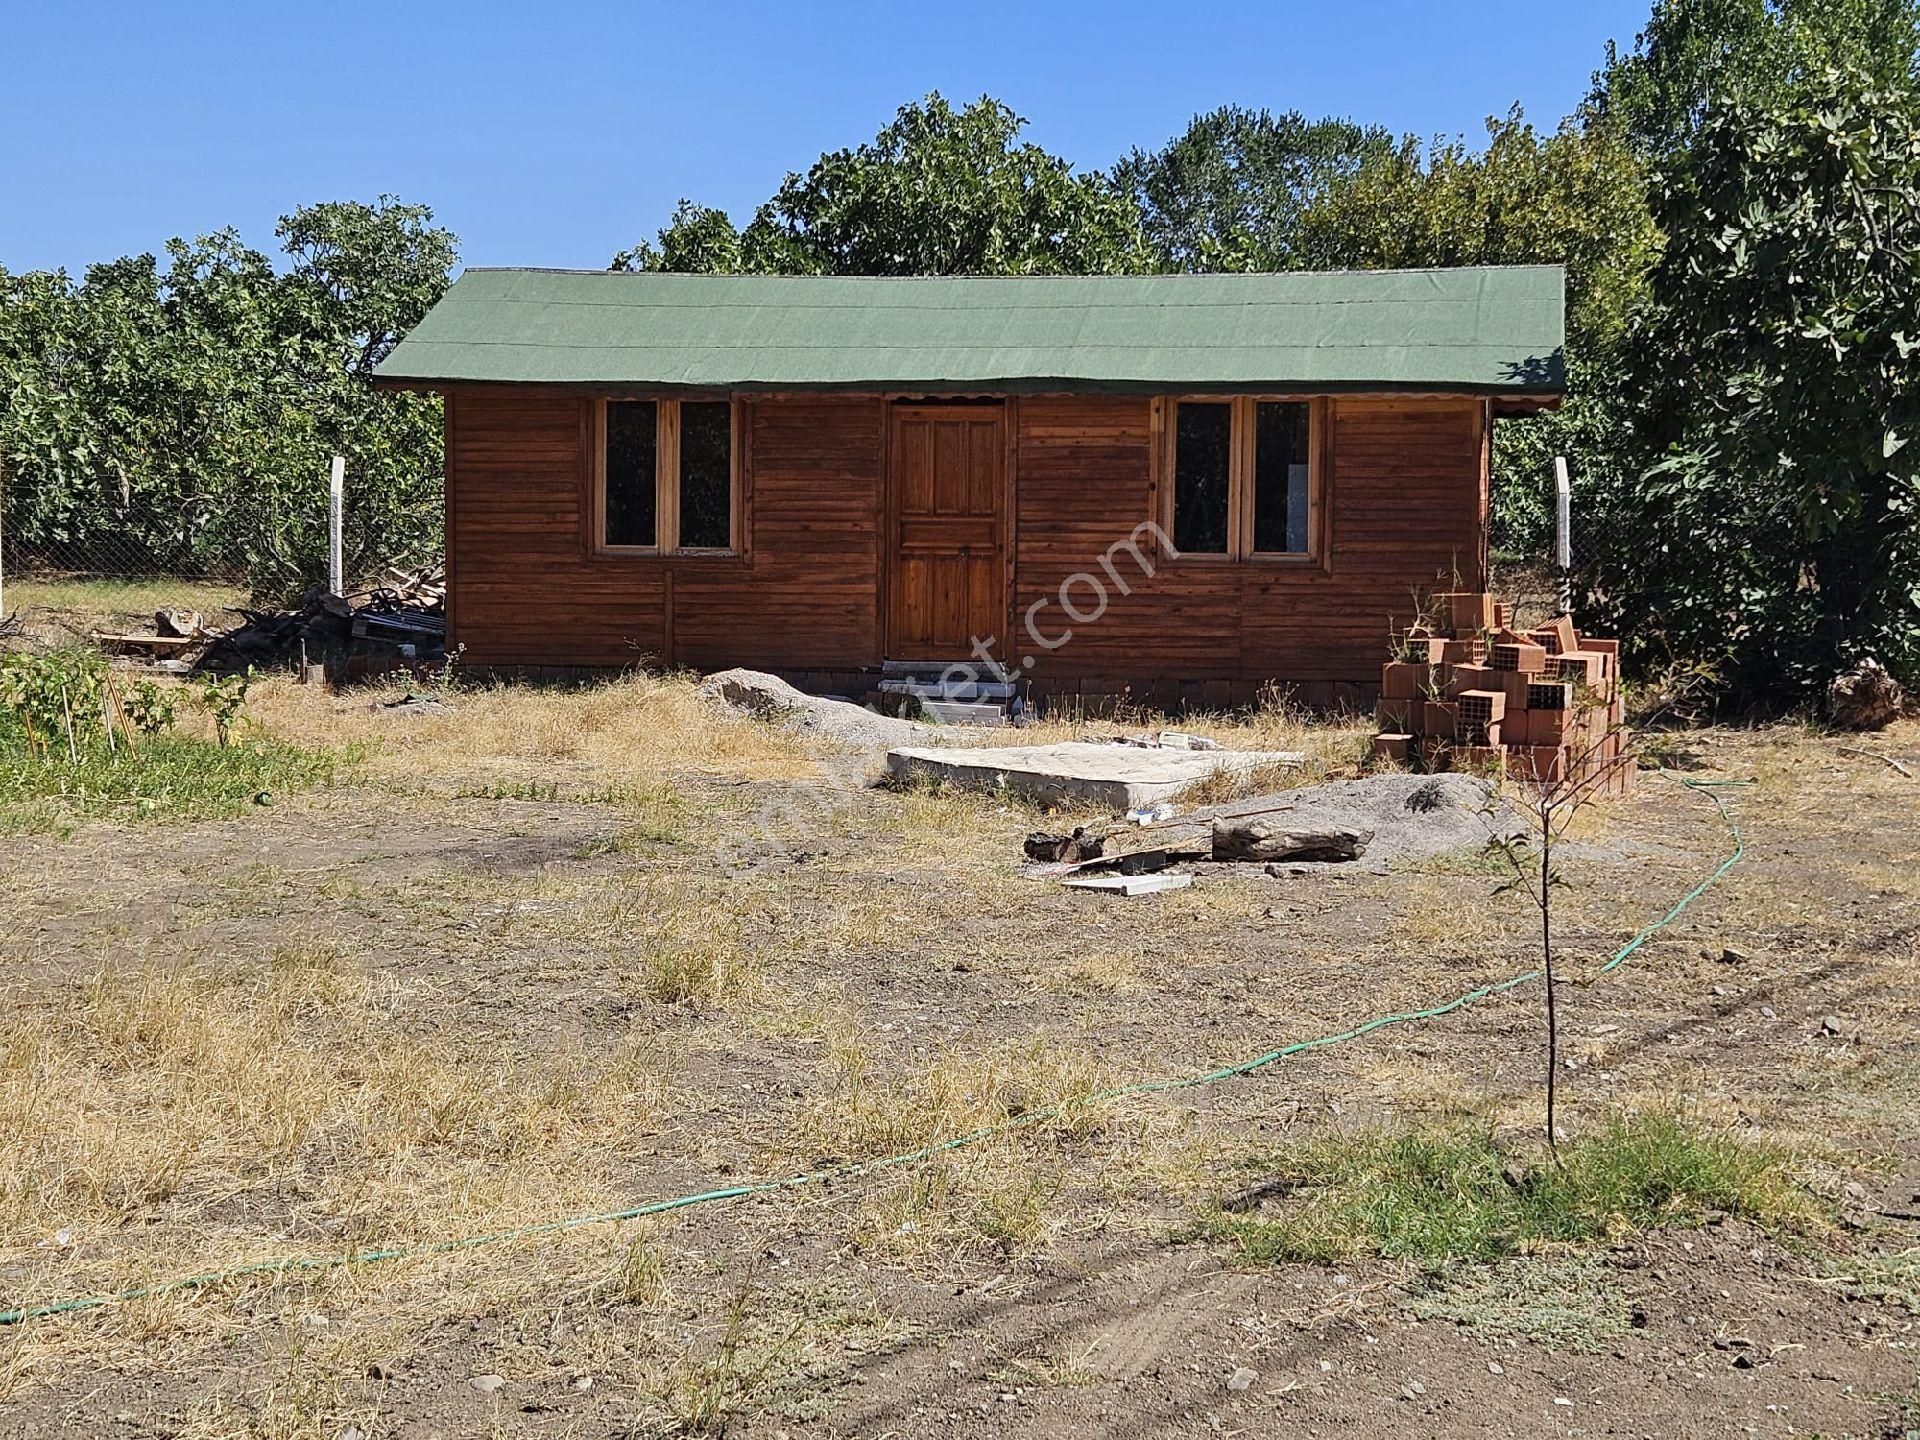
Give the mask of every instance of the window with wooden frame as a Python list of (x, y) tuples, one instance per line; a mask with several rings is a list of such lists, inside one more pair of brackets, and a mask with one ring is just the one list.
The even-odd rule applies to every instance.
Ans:
[(1326, 411), (1321, 400), (1245, 396), (1226, 398), (1192, 397), (1169, 401), (1161, 523), (1182, 556), (1246, 560), (1309, 560), (1319, 557), (1323, 482), (1321, 456)]
[(611, 553), (660, 554), (725, 554), (739, 551), (740, 493), (735, 406), (730, 400), (671, 400), (607, 399), (595, 405), (593, 513), (595, 549)]

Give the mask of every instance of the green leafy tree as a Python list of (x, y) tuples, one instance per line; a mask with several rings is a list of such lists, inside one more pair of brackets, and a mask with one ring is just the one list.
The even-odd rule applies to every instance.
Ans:
[(870, 143), (822, 155), (805, 173), (791, 173), (738, 237), (724, 213), (683, 202), (656, 242), (616, 255), (613, 267), (835, 275), (1082, 274), (1139, 271), (1152, 264), (1133, 208), (1104, 175), (1082, 172), (1020, 136), (1027, 123), (1005, 105), (986, 96), (958, 111), (936, 93), (905, 107)]
[(1910, 0), (1658, 0), (1632, 51), (1622, 55), (1611, 42), (1585, 107), (1588, 114), (1612, 124), (1637, 153), (1665, 163), (1689, 150), (1715, 99), (1763, 103), (1780, 98), (1805, 77), (1833, 67), (1863, 73), (1881, 87), (1898, 86), (1912, 78), (1920, 41), (1920, 8)]
[(7, 471), (9, 544), (56, 565), (238, 572), (263, 591), (283, 592), (324, 575), (325, 475), (332, 453), (348, 457), (348, 561), (360, 571), (429, 553), (439, 544), (440, 423), (437, 401), (372, 390), (366, 375), (444, 290), (454, 258), (454, 237), (431, 224), (430, 212), (383, 197), (377, 204), (331, 203), (295, 211), (279, 227), (291, 266), (284, 272), (230, 231), (166, 245), (164, 261), (148, 254), (92, 266), (77, 285), (63, 272), (0, 277), (0, 459)]
[(720, 274), (738, 273), (742, 269), (741, 237), (726, 212), (681, 199), (669, 224), (658, 232), (657, 243), (643, 241), (634, 248), (617, 254), (608, 267), (614, 270)]
[(1689, 150), (1661, 184), (1656, 216), (1669, 235), (1631, 356), (1644, 393), (1634, 434), (1645, 460), (1600, 499), (1591, 576), (1597, 608), (1632, 644), (1717, 663), (1724, 682), (1738, 695), (1798, 699), (1857, 657), (1875, 655), (1907, 683), (1920, 678), (1920, 290), (1911, 259), (1920, 248), (1920, 100), (1913, 89), (1882, 90), (1872, 73), (1827, 71), (1788, 103), (1711, 102)]
[(301, 337), (335, 348), (327, 368), (364, 379), (443, 294), (457, 259), (457, 242), (452, 233), (432, 223), (432, 210), (383, 195), (376, 203), (328, 202), (304, 207), (281, 219), (275, 232), (292, 264), (283, 290)]
[(1195, 117), (1185, 132), (1151, 153), (1136, 148), (1114, 168), (1114, 182), (1136, 205), (1147, 240), (1162, 267), (1182, 271), (1274, 271), (1299, 267), (1298, 232), (1302, 214), (1322, 196), (1394, 151), (1394, 137), (1387, 129), (1339, 119), (1309, 120), (1298, 111), (1278, 114), (1228, 105)]
[(1302, 212), (1293, 254), (1312, 268), (1386, 268), (1533, 263), (1564, 263), (1568, 274), (1568, 399), (1559, 411), (1496, 425), (1493, 488), (1495, 545), (1504, 551), (1543, 556), (1551, 541), (1550, 468), (1554, 455), (1567, 454), (1580, 481), (1613, 468), (1618, 450), (1619, 347), (1632, 314), (1644, 297), (1647, 271), (1658, 251), (1659, 233), (1648, 208), (1645, 164), (1606, 125), (1567, 122), (1551, 133), (1538, 132), (1517, 110), (1489, 122), (1487, 146), (1476, 150), (1457, 138), (1424, 144), (1411, 137), (1367, 161), (1350, 179), (1326, 191)]
[(441, 405), (435, 398), (373, 389), (366, 383), (373, 369), (444, 293), (457, 258), (457, 239), (434, 224), (431, 209), (382, 195), (376, 203), (330, 202), (302, 208), (283, 218), (276, 232), (292, 264), (281, 286), (281, 333), (298, 382), (312, 401), (308, 426), (307, 490), (293, 492), (276, 528), (275, 567), (283, 587), (324, 579), (325, 509), (309, 501), (329, 456), (340, 453), (347, 460), (345, 545), (349, 569), (365, 574), (389, 563), (424, 559), (440, 546), (442, 447)]
[(1535, 130), (1516, 107), (1507, 117), (1487, 121), (1488, 143), (1479, 151), (1456, 139), (1423, 144), (1412, 137), (1364, 165), (1349, 182), (1333, 188), (1303, 212), (1296, 249), (1312, 268), (1408, 268), (1429, 266), (1561, 263), (1568, 267), (1568, 319), (1572, 344), (1591, 351), (1616, 342), (1639, 295), (1659, 238), (1647, 210), (1644, 169), (1637, 158), (1606, 129), (1567, 123), (1548, 135)]

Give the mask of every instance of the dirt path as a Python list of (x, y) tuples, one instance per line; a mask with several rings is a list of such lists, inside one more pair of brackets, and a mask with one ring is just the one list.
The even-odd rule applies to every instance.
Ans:
[[(1759, 781), (1737, 801), (1750, 858), (1617, 976), (1585, 984), (1600, 961), (1725, 854), (1726, 834), (1700, 798), (1661, 781), (1592, 822), (1568, 867), (1568, 1126), (1662, 1106), (1794, 1151), (1842, 1225), (1818, 1237), (1768, 1237), (1742, 1221), (1620, 1239), (1584, 1279), (1630, 1320), (1585, 1350), (1420, 1314), (1423, 1281), (1388, 1263), (1255, 1265), (1182, 1234), (1237, 1170), (1313, 1135), (1414, 1123), (1537, 1123), (1539, 996), (1526, 990), (1206, 1090), (1126, 1105), (919, 1172), (304, 1282), (231, 1288), (0, 1333), (0, 1428), (21, 1436), (806, 1434), (811, 1435), (1900, 1435), (1920, 1385), (1920, 1331), (1903, 1305), (1846, 1282), (1847, 1261), (1920, 1247), (1920, 1133), (1910, 1108), (1920, 1074), (1920, 843), (1912, 782), (1799, 731), (1707, 735), (1692, 747), (1704, 773)], [(887, 795), (835, 781), (687, 781), (671, 822), (627, 804), (478, 798), (377, 783), (298, 798), (235, 822), (14, 841), (0, 862), (5, 996), (54, 1132), (28, 1139), (51, 1155), (90, 1145), (101, 1187), (39, 1166), (0, 1247), (0, 1295), (63, 1293), (244, 1258), (483, 1230), (896, 1147), (1111, 1080), (1186, 1073), (1472, 987), (1530, 965), (1526, 920), (1470, 855), (1372, 875), (1207, 872), (1192, 889), (1132, 902), (1075, 894), (1017, 875), (1026, 813), (960, 797)], [(181, 1129), (163, 1180), (133, 1178), (129, 1125)], [(230, 1073), (312, 1094), (264, 1119), (216, 1079)], [(79, 1096), (89, 1075), (122, 1127)]]

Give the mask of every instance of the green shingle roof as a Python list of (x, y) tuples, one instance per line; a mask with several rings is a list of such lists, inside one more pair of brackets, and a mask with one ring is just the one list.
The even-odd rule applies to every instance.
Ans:
[(1435, 389), (1551, 397), (1563, 390), (1564, 270), (1556, 265), (1369, 272), (1068, 277), (952, 277), (892, 278), (726, 276), (501, 269), (469, 269), (377, 369), (380, 381), (416, 385), (483, 383), (733, 389), (935, 389), (970, 386), (1012, 390), (1232, 388)]

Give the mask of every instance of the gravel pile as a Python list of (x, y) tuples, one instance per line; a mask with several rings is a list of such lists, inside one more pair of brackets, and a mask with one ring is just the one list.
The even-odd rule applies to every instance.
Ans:
[[(1488, 781), (1462, 774), (1411, 775), (1394, 773), (1309, 786), (1257, 801), (1242, 802), (1219, 808), (1225, 814), (1258, 809), (1262, 803), (1293, 802), (1286, 821), (1299, 829), (1347, 828), (1374, 832), (1358, 865), (1379, 870), (1394, 862), (1417, 859), (1485, 845), (1497, 829), (1504, 834), (1516, 833), (1520, 822), (1510, 806), (1496, 798)], [(1301, 869), (1350, 868), (1354, 862), (1300, 863)]]

